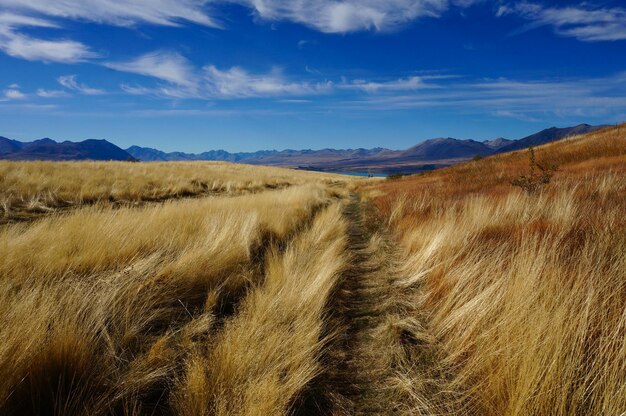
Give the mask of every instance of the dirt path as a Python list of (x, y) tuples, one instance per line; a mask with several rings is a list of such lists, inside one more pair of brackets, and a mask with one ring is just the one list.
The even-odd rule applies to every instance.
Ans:
[(348, 247), (351, 267), (344, 272), (327, 308), (326, 334), (334, 335), (333, 341), (329, 343), (321, 360), (324, 370), (310, 385), (299, 403), (294, 406), (294, 415), (407, 415), (456, 414), (456, 400), (446, 390), (445, 376), (438, 364), (435, 342), (421, 323), (425, 320), (417, 309), (418, 290), (405, 288), (401, 283), (403, 277), (395, 247), (386, 232), (367, 216), (368, 208), (353, 195), (344, 213), (348, 223)]
[(377, 401), (379, 394), (378, 384), (388, 376), (389, 369), (372, 362), (368, 349), (375, 340), (372, 339), (372, 329), (379, 327), (386, 311), (384, 300), (388, 297), (391, 290), (391, 281), (385, 274), (384, 265), (376, 261), (372, 255), (369, 242), (372, 235), (363, 224), (361, 205), (356, 196), (352, 198), (345, 211), (345, 215), (348, 220), (348, 245), (351, 267), (344, 272), (335, 293), (327, 307), (328, 315), (325, 334), (337, 334), (328, 346), (322, 359), (325, 370), (312, 384), (304, 399), (295, 413), (299, 415), (340, 414), (374, 414), (381, 413)]

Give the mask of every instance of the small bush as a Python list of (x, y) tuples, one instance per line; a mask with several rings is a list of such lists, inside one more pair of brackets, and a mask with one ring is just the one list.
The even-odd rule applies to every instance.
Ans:
[(511, 184), (521, 188), (530, 195), (537, 193), (541, 186), (548, 184), (551, 180), (554, 173), (557, 169), (556, 165), (552, 165), (548, 167), (545, 167), (537, 163), (534, 150), (531, 146), (529, 149), (529, 161), (530, 171), (528, 175), (523, 175), (511, 181)]

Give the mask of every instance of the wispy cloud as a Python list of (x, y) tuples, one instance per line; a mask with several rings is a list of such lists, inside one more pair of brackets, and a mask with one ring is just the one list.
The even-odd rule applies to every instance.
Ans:
[(93, 88), (86, 85), (78, 82), (76, 75), (68, 75), (57, 78), (59, 84), (67, 89), (86, 95), (102, 95), (106, 93), (104, 90)]
[(584, 3), (578, 6), (556, 7), (547, 7), (534, 3), (521, 2), (511, 5), (501, 5), (497, 12), (497, 16), (512, 15), (518, 15), (532, 22), (530, 26), (528, 26), (523, 30), (528, 30), (542, 26), (551, 26), (558, 35), (568, 37), (573, 37), (579, 40), (589, 42), (626, 40), (626, 9), (617, 7), (613, 8), (596, 8)]
[(198, 69), (188, 60), (180, 54), (170, 52), (158, 51), (137, 58), (127, 62), (105, 64), (107, 67), (121, 71), (139, 74), (166, 82), (156, 87), (135, 86), (126, 84), (121, 85), (122, 90), (130, 94), (139, 95), (154, 95), (172, 98), (225, 99), (235, 99), (259, 97), (294, 96), (313, 95), (329, 91), (332, 87), (332, 83), (326, 82), (311, 83), (304, 81), (290, 81), (277, 69), (265, 74), (253, 74), (240, 67), (234, 67), (227, 69), (220, 69), (212, 64)]
[(51, 40), (32, 37), (22, 32), (23, 27), (52, 28), (58, 28), (56, 24), (47, 20), (10, 13), (0, 13), (0, 50), (13, 57), (34, 61), (73, 63), (84, 61), (97, 56), (84, 44), (71, 40), (61, 39)]
[[(13, 57), (34, 61), (76, 63), (87, 61), (99, 57), (90, 47), (76, 40), (65, 38), (57, 39), (32, 37), (25, 29), (31, 27), (62, 29), (64, 19), (83, 21), (119, 26), (130, 26), (144, 24), (174, 26), (190, 23), (216, 28), (224, 28), (217, 16), (220, 7), (235, 3), (253, 10), (258, 20), (269, 21), (287, 21), (304, 25), (325, 33), (345, 33), (370, 30), (379, 31), (394, 31), (407, 23), (422, 17), (438, 17), (453, 6), (466, 7), (479, 0), (275, 0), (65, 0), (61, 1), (39, 0), (0, 0), (0, 50)], [(302, 48), (309, 41), (301, 41), (298, 46)]]
[(0, 110), (11, 112), (21, 112), (25, 110), (37, 112), (43, 112), (48, 113), (59, 108), (57, 105), (50, 104), (46, 104), (20, 103), (7, 103), (0, 99)]
[(270, 21), (288, 21), (305, 25), (325, 33), (344, 33), (368, 30), (386, 31), (395, 29), (421, 17), (437, 17), (451, 7), (466, 7), (481, 0), (282, 0), (79, 0), (51, 1), (47, 0), (0, 0), (0, 7), (17, 14), (47, 16), (53, 18), (80, 20), (120, 26), (128, 26), (144, 23), (156, 25), (178, 26), (184, 21), (215, 28), (222, 28), (223, 24), (217, 16), (219, 7), (234, 3), (252, 9), (259, 19)]
[(18, 84), (11, 84), (3, 93), (5, 100), (19, 100), (27, 98), (26, 94), (22, 93)]
[(53, 90), (39, 89), (36, 91), (36, 95), (42, 98), (56, 98), (69, 96), (69, 95), (66, 91), (60, 90)]
[(107, 67), (119, 71), (137, 74), (162, 80), (177, 85), (193, 89), (196, 82), (193, 65), (184, 57), (176, 52), (166, 51), (157, 51), (146, 54), (125, 62), (111, 62), (103, 64)]
[(113, 0), (65, 0), (61, 1), (41, 0), (1, 0), (0, 5), (4, 8), (20, 13), (35, 13), (52, 17), (91, 21), (93, 22), (124, 26), (140, 23), (175, 26), (182, 21), (187, 21), (211, 27), (219, 27), (219, 23), (207, 13), (208, 0), (129, 0), (125, 1)]
[(127, 26), (143, 23), (158, 25), (176, 26), (185, 21), (211, 27), (221, 27), (207, 12), (207, 0), (67, 0), (60, 1), (40, 0), (0, 0), (0, 50), (13, 57), (33, 61), (72, 63), (84, 62), (98, 57), (87, 45), (73, 39), (45, 39), (33, 37), (27, 34), (25, 29), (30, 27), (62, 29), (62, 25), (53, 19), (66, 19), (95, 22), (119, 26)]
[(559, 79), (541, 81), (531, 80), (522, 81), (503, 78), (468, 80), (460, 77), (431, 82), (436, 88), (421, 89), (413, 91), (399, 91), (395, 93), (375, 94), (349, 97), (331, 105), (335, 110), (380, 111), (449, 108), (456, 112), (467, 113), (485, 114), (529, 120), (556, 116), (560, 117), (569, 115), (594, 116), (619, 112), (626, 110), (626, 73), (620, 73), (612, 76), (599, 78)]
[(223, 98), (242, 98), (276, 96), (295, 96), (314, 95), (332, 90), (332, 82), (327, 82), (310, 83), (308, 82), (296, 82), (287, 80), (279, 70), (275, 70), (267, 74), (252, 74), (241, 68), (235, 67), (225, 70), (221, 70), (211, 65), (204, 68), (204, 79), (206, 91), (208, 92), (209, 96)]
[(86, 46), (79, 42), (67, 40), (54, 40), (54, 41), (39, 39), (21, 35), (17, 33), (11, 32), (8, 34), (0, 35), (0, 49), (10, 56), (27, 60), (36, 61), (52, 62), (73, 63), (84, 61), (95, 56)]
[[(15, 27), (24, 26), (37, 27), (58, 28), (58, 25), (51, 21), (39, 18), (8, 12), (2, 12), (0, 15), (0, 28)], [(4, 3), (0, 1), (0, 6)]]
[(232, 0), (238, 3), (252, 8), (260, 19), (271, 21), (289, 21), (302, 24), (326, 33), (344, 33), (368, 30), (384, 31), (393, 30), (409, 22), (422, 17), (437, 17), (449, 8), (451, 4), (466, 7), (475, 1), (469, 0), (458, 1), (440, 0), (346, 0), (342, 1), (332, 0)]
[(406, 78), (401, 78), (393, 80), (381, 81), (356, 80), (349, 82), (345, 82), (341, 84), (341, 88), (346, 89), (350, 89), (361, 90), (370, 93), (401, 91), (407, 91), (420, 89), (437, 88), (440, 86), (427, 82), (436, 79), (442, 79), (449, 78), (449, 76), (413, 76)]
[(298, 41), (298, 43), (297, 44), (299, 49), (304, 49), (305, 46), (309, 45), (313, 45), (317, 44), (317, 41), (313, 40), (303, 40), (305, 39)]

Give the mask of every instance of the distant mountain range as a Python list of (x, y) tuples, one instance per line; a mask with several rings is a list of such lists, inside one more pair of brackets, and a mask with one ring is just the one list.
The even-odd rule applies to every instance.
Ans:
[(105, 140), (95, 140), (91, 139), (80, 142), (75, 142), (65, 141), (60, 143), (48, 138), (41, 139), (31, 142), (22, 142), (5, 138), (0, 136), (0, 159), (13, 160), (56, 160), (60, 161), (77, 160), (135, 160), (135, 158), (128, 153), (117, 146)]
[(367, 172), (384, 174), (399, 173), (413, 173), (450, 165), (479, 156), (484, 156), (522, 149), (543, 144), (576, 134), (583, 134), (606, 127), (583, 124), (574, 127), (562, 128), (553, 127), (518, 140), (510, 140), (503, 138), (485, 141), (463, 140), (451, 138), (438, 138), (425, 141), (406, 150), (392, 150), (383, 148), (338, 150), (334, 149), (310, 150), (268, 150), (253, 152), (232, 153), (222, 150), (215, 150), (197, 154), (178, 152), (167, 153), (156, 149), (134, 146), (124, 150), (105, 140), (88, 140), (77, 143), (67, 141), (59, 143), (49, 139), (43, 139), (27, 143), (0, 137), (0, 159), (19, 160), (121, 160), (160, 161), (224, 161), (263, 165), (270, 165), (331, 172), (363, 173)]
[(394, 173), (413, 173), (449, 165), (478, 156), (487, 156), (498, 153), (522, 149), (543, 144), (576, 134), (583, 134), (606, 127), (606, 125), (596, 126), (582, 124), (574, 127), (560, 128), (553, 127), (518, 140), (510, 140), (503, 138), (485, 141), (463, 140), (451, 138), (438, 138), (425, 141), (406, 150), (392, 150), (384, 148), (334, 150), (336, 149), (267, 151), (240, 153), (231, 153), (221, 150), (195, 154), (177, 152), (167, 153), (154, 149), (135, 146), (126, 149), (132, 156), (143, 161), (218, 160), (263, 165), (270, 165), (331, 172), (365, 172), (389, 174)]

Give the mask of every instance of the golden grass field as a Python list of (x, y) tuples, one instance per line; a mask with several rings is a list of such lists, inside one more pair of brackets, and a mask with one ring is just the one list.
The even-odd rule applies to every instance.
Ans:
[(340, 181), (345, 181), (345, 177), (337, 175), (275, 168), (271, 167), (242, 165), (222, 162), (180, 162), (139, 164), (124, 162), (12, 162), (0, 161), (0, 221), (9, 222), (32, 218), (44, 213), (65, 208), (73, 208), (88, 205), (136, 205), (146, 202), (158, 202), (170, 199), (216, 195), (237, 195), (303, 184), (312, 181), (330, 184)]
[(0, 240), (0, 415), (620, 415), (626, 413), (626, 125), (535, 148), (538, 162), (559, 165), (553, 179), (532, 195), (510, 184), (529, 169), (527, 151), (496, 156), (398, 180), (367, 180), (334, 175), (222, 163), (77, 163), (0, 162), (0, 197), (3, 202)]

